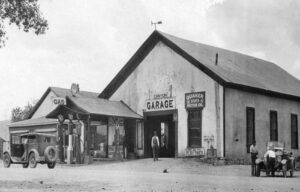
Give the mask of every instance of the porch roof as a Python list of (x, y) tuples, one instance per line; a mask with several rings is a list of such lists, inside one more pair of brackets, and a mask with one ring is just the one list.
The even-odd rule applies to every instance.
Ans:
[(40, 118), (29, 119), (25, 120), (12, 123), (8, 124), (8, 127), (12, 128), (13, 127), (26, 127), (30, 126), (47, 125), (55, 124), (59, 121), (56, 119), (48, 119), (45, 117), (38, 117)]
[[(64, 115), (66, 119), (67, 118), (67, 114), (70, 113), (81, 115), (85, 116), (86, 115), (109, 116), (116, 117), (130, 118), (139, 119), (143, 119), (143, 117), (134, 111), (122, 101), (110, 101), (106, 99), (98, 98), (83, 97), (79, 97), (67, 96), (67, 98), (70, 102), (72, 107), (60, 105), (57, 107), (46, 116), (48, 118), (57, 118), (58, 114)], [(73, 119), (76, 119), (75, 115)]]

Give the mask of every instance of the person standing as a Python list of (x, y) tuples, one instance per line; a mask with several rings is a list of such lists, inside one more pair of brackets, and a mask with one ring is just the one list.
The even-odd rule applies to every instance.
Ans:
[(151, 145), (153, 152), (153, 159), (154, 161), (158, 160), (158, 156), (159, 144), (159, 139), (157, 135), (157, 133), (158, 132), (154, 131), (154, 136), (153, 136), (151, 141)]
[(255, 162), (258, 154), (258, 151), (256, 146), (256, 142), (255, 139), (252, 143), (252, 145), (250, 147), (251, 160), (251, 164), (252, 176), (255, 176), (256, 174), (255, 168), (256, 166)]
[(264, 156), (264, 157), (267, 161), (266, 160), (267, 164), (267, 169), (268, 173), (270, 170), (273, 177), (275, 176), (275, 163), (276, 153), (270, 148), (272, 147), (268, 147), (267, 150), (267, 151)]

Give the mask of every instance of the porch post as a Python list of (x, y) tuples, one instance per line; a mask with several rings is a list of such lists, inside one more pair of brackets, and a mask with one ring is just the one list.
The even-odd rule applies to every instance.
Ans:
[(59, 115), (58, 118), (59, 123), (57, 125), (57, 142), (56, 142), (58, 154), (58, 161), (59, 163), (63, 163), (64, 161), (63, 144), (63, 125), (64, 119), (62, 115)]
[(92, 163), (92, 159), (90, 153), (90, 146), (91, 142), (90, 141), (91, 137), (90, 132), (90, 116), (89, 114), (85, 123), (86, 127), (85, 138), (85, 150), (84, 154), (85, 154), (84, 160), (84, 164), (90, 164)]
[(68, 130), (69, 134), (68, 136), (69, 140), (69, 144), (67, 150), (67, 164), (71, 164), (73, 161), (73, 124), (70, 120), (70, 122), (68, 126)]

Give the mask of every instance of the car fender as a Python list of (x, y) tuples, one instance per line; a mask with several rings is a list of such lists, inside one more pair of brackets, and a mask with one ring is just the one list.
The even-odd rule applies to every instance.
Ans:
[[(10, 162), (13, 162), (10, 154), (8, 151), (4, 151), (6, 152), (3, 152), (3, 156), (7, 154), (8, 154), (10, 158)], [(3, 159), (2, 158), (2, 160), (3, 160)]]
[(35, 154), (35, 157), (37, 162), (41, 161), (41, 158), (37, 150), (35, 149), (31, 149), (28, 154), (28, 158), (30, 154), (33, 153)]

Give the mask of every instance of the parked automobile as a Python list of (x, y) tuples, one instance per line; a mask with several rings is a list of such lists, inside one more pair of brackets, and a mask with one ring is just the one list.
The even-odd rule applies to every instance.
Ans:
[(49, 169), (53, 169), (55, 166), (57, 157), (57, 153), (55, 147), (56, 141), (56, 137), (55, 135), (40, 133), (27, 133), (22, 135), (12, 134), (11, 137), (11, 141), (7, 143), (6, 147), (3, 151), (3, 162), (5, 168), (9, 168), (11, 164), (22, 164), (23, 168), (29, 167), (34, 168), (37, 166), (37, 163), (44, 164), (46, 163)]
[[(293, 156), (292, 153), (285, 151), (284, 143), (283, 142), (273, 141), (269, 141), (267, 144), (267, 148), (274, 150), (276, 155), (275, 160), (275, 173), (282, 173), (285, 178), (287, 176), (287, 172), (289, 172), (291, 178), (293, 175), (293, 173), (295, 169), (295, 161)], [(257, 158), (256, 161), (256, 176), (260, 176), (261, 171), (262, 172), (266, 172), (266, 175), (269, 176), (271, 172), (268, 165), (269, 165), (269, 159), (268, 157), (264, 157), (262, 158)]]

